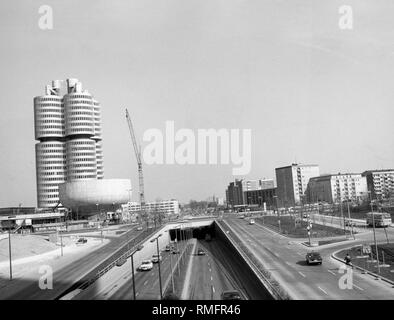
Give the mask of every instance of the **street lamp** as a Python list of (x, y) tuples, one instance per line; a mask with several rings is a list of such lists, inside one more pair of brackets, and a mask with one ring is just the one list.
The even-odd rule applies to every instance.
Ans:
[(275, 195), (272, 197), (275, 198), (276, 202), (276, 206), (278, 218), (278, 221), (279, 233), (281, 233), (281, 223), (279, 211), (278, 206), (278, 197), (279, 196)]
[(160, 295), (161, 299), (163, 299), (162, 291), (161, 274), (161, 269), (160, 267), (161, 263), (160, 258), (160, 254), (159, 247), (158, 238), (162, 236), (162, 234), (159, 234), (158, 236), (150, 240), (151, 244), (152, 243), (155, 241), (156, 241), (157, 249), (158, 263), (159, 277)]
[(132, 277), (133, 291), (133, 299), (136, 300), (136, 292), (135, 287), (134, 270), (134, 264), (133, 257), (135, 253), (143, 249), (143, 247), (144, 246), (140, 245), (130, 254), (131, 260)]
[(12, 263), (11, 246), (11, 224), (10, 222), (8, 227), (9, 227), (8, 231), (9, 235), (9, 262), (10, 278), (10, 282), (12, 279)]
[(378, 274), (380, 274), (380, 268), (379, 259), (378, 248), (376, 238), (375, 225), (374, 216), (373, 207), (371, 191), (368, 191), (370, 198), (370, 204), (371, 208), (373, 229), (374, 241), (376, 253), (377, 264)]

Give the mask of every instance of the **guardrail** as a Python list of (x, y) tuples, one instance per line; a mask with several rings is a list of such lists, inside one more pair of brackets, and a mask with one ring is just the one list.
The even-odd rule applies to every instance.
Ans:
[(290, 300), (291, 298), (283, 288), (280, 285), (277, 281), (272, 278), (271, 274), (256, 258), (250, 250), (246, 247), (238, 236), (237, 236), (233, 230), (231, 236), (224, 230), (224, 226), (220, 224), (225, 224), (230, 229), (232, 228), (223, 221), (216, 221), (216, 223), (224, 234), (243, 257), (243, 258), (253, 266), (252, 270), (254, 270), (257, 276), (261, 278), (266, 287), (276, 300)]

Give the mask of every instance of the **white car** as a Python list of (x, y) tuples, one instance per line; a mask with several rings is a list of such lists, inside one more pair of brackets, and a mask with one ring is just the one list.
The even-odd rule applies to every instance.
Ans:
[(140, 264), (139, 270), (144, 271), (148, 271), (152, 269), (153, 268), (153, 264), (151, 260), (144, 260), (143, 262), (142, 260), (141, 266)]
[(142, 231), (143, 230), (142, 226), (138, 226), (140, 227), (137, 227), (137, 231)]
[(249, 224), (251, 225), (255, 224), (255, 220), (254, 219), (250, 219)]

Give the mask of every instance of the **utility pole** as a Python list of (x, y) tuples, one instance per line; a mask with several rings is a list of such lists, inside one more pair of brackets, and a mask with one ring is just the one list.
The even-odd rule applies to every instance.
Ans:
[(11, 223), (10, 223), (8, 231), (9, 233), (9, 261), (10, 277), (10, 281), (12, 281), (12, 262), (11, 245)]
[(353, 231), (353, 225), (351, 221), (350, 210), (349, 203), (349, 199), (347, 202), (348, 216), (350, 227), (351, 236), (355, 239), (355, 237)]
[(374, 215), (373, 209), (372, 198), (371, 194), (369, 191), (370, 197), (370, 202), (372, 213), (372, 219), (373, 229), (374, 241), (376, 253), (377, 264), (378, 274), (380, 274), (380, 270), (379, 257), (378, 248), (376, 238), (375, 226)]

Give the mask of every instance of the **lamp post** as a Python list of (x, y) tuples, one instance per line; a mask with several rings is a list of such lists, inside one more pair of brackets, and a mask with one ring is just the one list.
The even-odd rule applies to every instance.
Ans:
[(380, 274), (380, 268), (379, 259), (378, 248), (376, 238), (375, 225), (374, 216), (373, 207), (371, 191), (368, 191), (368, 192), (370, 196), (370, 204), (371, 208), (373, 229), (374, 241), (376, 253), (377, 264), (378, 274)]
[(278, 197), (279, 196), (275, 195), (272, 197), (275, 198), (276, 202), (276, 207), (278, 219), (278, 223), (279, 233), (281, 233), (281, 223), (279, 211), (278, 206)]
[(134, 270), (134, 262), (133, 258), (135, 253), (141, 250), (142, 250), (143, 247), (144, 246), (140, 245), (130, 254), (131, 260), (132, 277), (133, 293), (133, 299), (136, 300), (136, 292), (135, 287)]
[(161, 274), (161, 266), (160, 268), (161, 263), (160, 258), (160, 254), (159, 247), (158, 238), (162, 236), (162, 234), (159, 234), (158, 236), (150, 240), (151, 244), (152, 243), (155, 241), (156, 241), (157, 251), (158, 261), (159, 279), (160, 294), (160, 298), (163, 299), (162, 291)]
[(350, 231), (351, 235), (353, 238), (354, 240), (355, 238), (353, 231), (353, 223), (351, 221), (350, 211), (349, 200), (347, 202), (348, 216), (350, 227)]
[(10, 222), (8, 231), (9, 235), (9, 262), (10, 278), (10, 282), (12, 279), (12, 262), (11, 245), (11, 224)]

